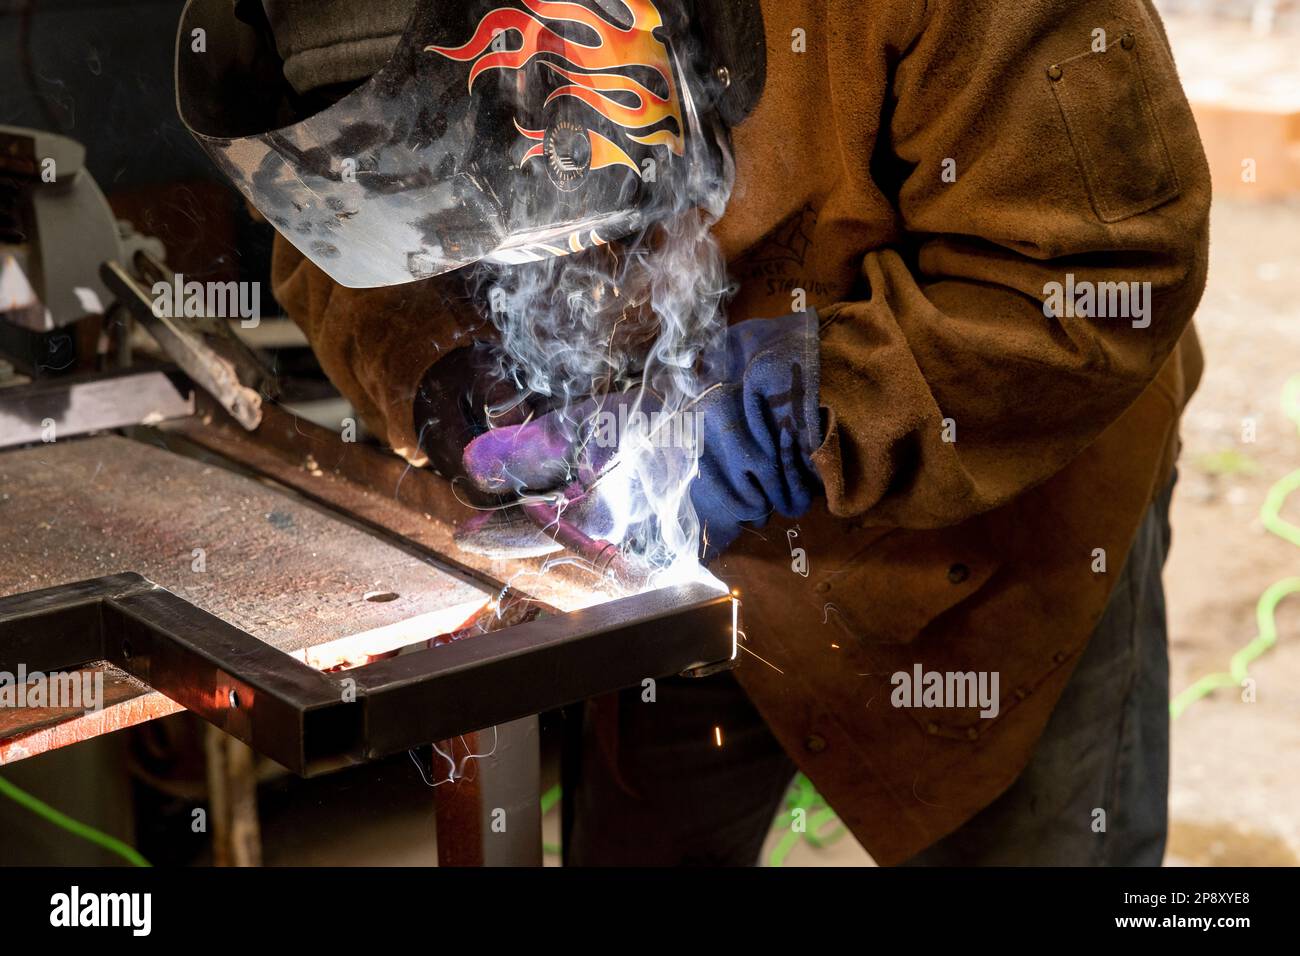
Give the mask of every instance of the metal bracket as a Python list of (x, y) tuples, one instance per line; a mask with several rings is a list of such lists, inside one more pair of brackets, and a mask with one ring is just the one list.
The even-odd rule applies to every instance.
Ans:
[(678, 585), (485, 633), (438, 647), (423, 648), (338, 673), (322, 673), (136, 574), (127, 573), (0, 598), (0, 670), (61, 671), (104, 659), (298, 774), (311, 775), (520, 718), (656, 678), (736, 658), (736, 606), (732, 596), (701, 584)]

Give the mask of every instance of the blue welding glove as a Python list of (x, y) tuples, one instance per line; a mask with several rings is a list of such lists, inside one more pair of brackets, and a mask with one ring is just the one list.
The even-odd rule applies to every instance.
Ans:
[(723, 384), (707, 393), (701, 401), (703, 408), (700, 474), (692, 486), (692, 500), (705, 532), (705, 562), (710, 561), (731, 545), (740, 534), (742, 523), (762, 527), (774, 511), (790, 519), (803, 516), (823, 487), (811, 460), (823, 437), (819, 410), (820, 352), (817, 314), (811, 311), (772, 319), (752, 319), (732, 325), (728, 331), (727, 366)]
[[(705, 533), (704, 561), (712, 560), (736, 540), (744, 523), (762, 526), (774, 511), (793, 519), (805, 513), (822, 487), (810, 457), (820, 443), (818, 318), (811, 312), (772, 319), (752, 319), (729, 327), (726, 361), (721, 383), (708, 390), (695, 407), (700, 414), (699, 474), (691, 486), (692, 501)], [(481, 490), (494, 494), (540, 492), (590, 482), (612, 458), (617, 442), (593, 440), (591, 421), (597, 408), (612, 409), (631, 398), (617, 395), (566, 413), (552, 412), (520, 425), (496, 428), (472, 440), (464, 451), (464, 470)], [(642, 412), (653, 411), (643, 399)]]

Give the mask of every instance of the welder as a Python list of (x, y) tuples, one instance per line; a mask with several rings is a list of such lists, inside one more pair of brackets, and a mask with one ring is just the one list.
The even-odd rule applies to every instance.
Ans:
[[(1161, 23), (1148, 0), (697, 0), (684, 9), (668, 0), (387, 0), (371, 3), (243, 0), (239, 19), (271, 33), (278, 60), (262, 67), (291, 88), (301, 116), (322, 110), (308, 133), (251, 123), (219, 134), (218, 161), (279, 229), (273, 267), (276, 297), (308, 336), (325, 370), (378, 436), (411, 461), (467, 475), (483, 493), (541, 492), (570, 476), (580, 440), (534, 395), (497, 421), (479, 414), (520, 388), (492, 357), (491, 329), (455, 267), (490, 261), (500, 270), (547, 255), (609, 256), (629, 230), (650, 228), (636, 207), (650, 158), (688, 195), (697, 169), (717, 163), (733, 181), (727, 208), (711, 229), (734, 283), (719, 384), (703, 398), (703, 441), (690, 499), (706, 531), (708, 569), (743, 595), (746, 650), (734, 675), (660, 681), (652, 702), (638, 689), (590, 704), (565, 853), (569, 864), (753, 864), (799, 768), (879, 864), (1159, 864), (1165, 847), (1169, 732), (1166, 624), (1161, 582), (1180, 415), (1202, 372), (1192, 316), (1205, 284), (1210, 190), (1207, 166)], [(521, 71), (530, 57), (584, 91), (547, 123), (473, 121), (480, 70)], [(493, 180), (537, 163), (536, 193), (619, 187), (590, 194), (587, 225), (524, 242), (521, 223), (537, 206), (533, 193), (504, 201)], [(896, 706), (892, 674), (980, 675), (1000, 696), (993, 706), (914, 694)], [(440, 168), (346, 161), (381, 141), (426, 144), (465, 134)], [(691, 101), (684, 54), (659, 57), (664, 34), (688, 28), (710, 84)], [(1144, 316), (1108, 313), (1106, 289), (1146, 289)], [(444, 70), (475, 64), (454, 83), (409, 79), (430, 57)], [(734, 166), (707, 147), (707, 114), (719, 117)], [(604, 45), (630, 59), (585, 68), (576, 52)], [(371, 176), (373, 203), (349, 208), (350, 174)], [(1052, 305), (1050, 289), (1091, 289), (1087, 307)], [(451, 174), (460, 154), (484, 157), (476, 175)], [(662, 106), (644, 127), (616, 113)], [(412, 200), (444, 184), (457, 201)]]

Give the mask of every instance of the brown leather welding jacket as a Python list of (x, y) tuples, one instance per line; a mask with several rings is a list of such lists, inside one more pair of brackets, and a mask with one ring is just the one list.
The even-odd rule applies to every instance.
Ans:
[[(714, 570), (742, 593), (746, 644), (738, 676), (784, 746), (878, 863), (898, 863), (959, 826), (1008, 787), (1021, 771), (1107, 602), (1137, 527), (1173, 465), (1179, 415), (1201, 372), (1200, 353), (1190, 320), (1206, 278), (1210, 175), (1162, 27), (1145, 0), (762, 0), (767, 50), (766, 86), (754, 112), (733, 131), (737, 178), (727, 214), (715, 230), (740, 287), (729, 320), (788, 314), (805, 301), (823, 317), (820, 398), (829, 430), (814, 458), (827, 492), (809, 515), (746, 532)], [(310, 338), (327, 373), (395, 450), (419, 458), (410, 409), (415, 384), (436, 356), (461, 344), (477, 319), (439, 308), (435, 281), (375, 291), (341, 289), (281, 240), (274, 263), (276, 294)], [(997, 717), (966, 708), (893, 707), (891, 675), (919, 664), (928, 672), (998, 672)], [(1150, 283), (1149, 316), (1076, 317), (1068, 307), (1046, 316), (1043, 302), (1050, 283)]]

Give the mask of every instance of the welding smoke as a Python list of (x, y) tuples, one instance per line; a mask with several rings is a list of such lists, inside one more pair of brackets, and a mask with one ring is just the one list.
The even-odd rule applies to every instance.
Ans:
[[(682, 165), (687, 179), (657, 183), (643, 171), (635, 200), (638, 229), (623, 239), (580, 252), (521, 265), (479, 264), (470, 278), (474, 294), (501, 335), (497, 355), (501, 373), (521, 394), (566, 416), (586, 450), (578, 459), (598, 462), (598, 474), (583, 477), (597, 499), (584, 505), (582, 519), (586, 533), (619, 544), (627, 555), (653, 570), (646, 587), (688, 579), (710, 579), (698, 564), (701, 531), (688, 495), (699, 452), (696, 402), (712, 383), (713, 369), (720, 367), (726, 327), (724, 305), (732, 290), (721, 251), (710, 231), (729, 199), (734, 170), (722, 131), (696, 116), (693, 103), (687, 107), (687, 121), (696, 126)], [(704, 76), (688, 74), (693, 68), (679, 45), (676, 63), (686, 89), (708, 89)], [(617, 408), (618, 450), (602, 456), (597, 449)], [(567, 478), (578, 480), (582, 465), (574, 463)], [(557, 204), (568, 197), (556, 192)]]

